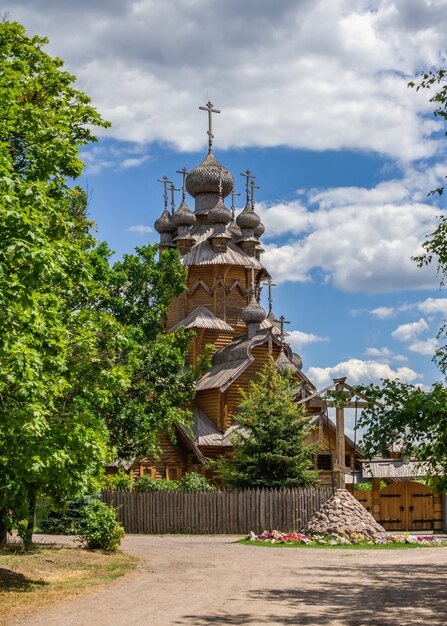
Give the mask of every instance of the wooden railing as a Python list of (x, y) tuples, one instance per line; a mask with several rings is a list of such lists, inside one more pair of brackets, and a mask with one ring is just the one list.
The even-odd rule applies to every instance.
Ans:
[(331, 486), (320, 487), (283, 490), (259, 490), (204, 492), (141, 492), (134, 490), (103, 490), (102, 495), (103, 502), (118, 507), (118, 518), (128, 533), (143, 533), (152, 534), (175, 533), (208, 534), (245, 534), (252, 530), (257, 534), (265, 530), (298, 531), (302, 529), (308, 520), (332, 494)]

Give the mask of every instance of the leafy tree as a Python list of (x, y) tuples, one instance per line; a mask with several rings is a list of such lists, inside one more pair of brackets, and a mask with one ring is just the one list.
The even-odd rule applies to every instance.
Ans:
[(190, 398), (192, 374), (183, 367), (188, 337), (184, 334), (164, 336), (161, 320), (169, 300), (183, 289), (184, 273), (175, 250), (163, 253), (159, 262), (155, 260), (156, 247), (146, 246), (110, 268), (110, 251), (106, 244), (97, 244), (92, 234), (92, 223), (86, 218), (87, 197), (80, 188), (69, 189), (66, 181), (83, 171), (78, 148), (95, 139), (90, 128), (108, 125), (90, 105), (89, 97), (73, 88), (74, 77), (62, 69), (62, 60), (48, 56), (42, 49), (48, 40), (38, 37), (29, 38), (21, 25), (7, 22), (0, 24), (0, 267), (0, 542), (13, 522), (18, 524), (26, 542), (31, 542), (36, 499), (40, 494), (59, 504), (92, 487), (113, 446), (122, 455), (151, 452), (157, 430), (170, 430), (174, 419), (186, 421), (186, 414), (176, 407)]
[[(427, 472), (438, 486), (444, 488), (447, 484), (447, 390), (444, 383), (435, 383), (429, 391), (398, 381), (384, 380), (380, 386), (372, 385), (360, 390), (370, 398), (370, 405), (363, 411), (358, 427), (367, 429), (362, 442), (365, 452), (369, 457), (379, 452), (386, 454), (391, 443), (399, 443), (403, 445), (405, 456), (424, 462)], [(435, 230), (422, 245), (425, 252), (413, 259), (419, 267), (435, 264), (443, 288), (447, 274), (447, 220), (445, 216), (440, 216)], [(436, 105), (434, 115), (447, 121), (447, 94), (446, 69), (424, 72), (418, 84), (412, 82), (408, 85), (417, 89), (438, 89), (429, 101)], [(445, 378), (447, 370), (446, 322), (439, 329), (438, 337), (444, 343), (436, 351), (434, 359)], [(441, 186), (429, 193), (442, 195), (445, 187)]]
[(304, 409), (296, 405), (293, 398), (293, 390), (296, 386), (296, 379), (286, 373), (279, 372), (274, 361), (270, 359), (256, 381), (251, 381), (247, 393), (242, 392), (241, 412), (237, 419), (242, 429), (234, 434), (234, 452), (231, 459), (221, 458), (214, 465), (220, 479), (229, 486), (237, 488), (288, 488), (313, 485), (316, 481), (319, 474), (313, 468), (313, 456), (317, 450), (315, 445), (305, 446), (305, 441), (311, 433), (310, 418), (304, 414)]

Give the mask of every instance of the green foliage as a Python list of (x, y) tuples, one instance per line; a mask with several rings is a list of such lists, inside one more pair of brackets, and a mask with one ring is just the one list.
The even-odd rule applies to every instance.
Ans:
[(133, 485), (133, 479), (132, 475), (128, 474), (121, 469), (115, 474), (103, 475), (101, 482), (101, 488), (106, 489), (131, 489)]
[(164, 335), (162, 322), (169, 301), (184, 289), (185, 272), (176, 251), (165, 251), (157, 262), (155, 246), (144, 246), (111, 267), (109, 263), (111, 252), (105, 243), (98, 244), (92, 233), (93, 224), (87, 219), (87, 198), (83, 189), (67, 187), (66, 177), (76, 178), (83, 170), (78, 148), (94, 140), (91, 128), (108, 126), (90, 105), (89, 97), (71, 87), (75, 77), (62, 70), (62, 60), (49, 57), (43, 50), (45, 38), (28, 38), (22, 25), (3, 21), (0, 30), (0, 274), (0, 543), (13, 523), (18, 524), (28, 543), (31, 538), (36, 498), (47, 496), (55, 506), (97, 487), (102, 468), (108, 458), (111, 446), (122, 459), (156, 450), (159, 430), (172, 434), (174, 421), (187, 422), (188, 414), (178, 407), (185, 405), (193, 393), (194, 372), (183, 367), (189, 339), (188, 333)]
[(67, 503), (62, 510), (56, 511), (43, 511), (41, 508), (39, 516), (39, 508), (36, 512), (36, 523), (41, 532), (52, 534), (74, 535), (78, 533), (80, 524), (82, 517), (84, 508), (97, 500), (97, 496), (86, 495), (77, 497)]
[(302, 408), (295, 404), (292, 391), (296, 386), (296, 379), (286, 374), (279, 374), (273, 359), (271, 359), (260, 374), (257, 382), (251, 381), (248, 392), (243, 394), (238, 421), (243, 430), (235, 433), (233, 440), (234, 450), (232, 459), (221, 458), (214, 464), (217, 474), (223, 483), (235, 488), (288, 488), (314, 485), (319, 474), (313, 469), (313, 456), (316, 451), (316, 446), (306, 446), (305, 441), (311, 433), (310, 417), (305, 416)]
[(81, 540), (86, 543), (87, 547), (91, 549), (101, 549), (110, 552), (116, 551), (124, 535), (124, 529), (120, 523), (116, 520), (117, 512), (115, 507), (108, 506), (102, 502), (97, 500), (90, 503), (82, 509), (81, 518), (79, 524), (79, 535)]
[(179, 482), (179, 489), (182, 491), (186, 491), (190, 492), (194, 491), (199, 492), (210, 491), (214, 491), (214, 487), (206, 477), (196, 472), (188, 472), (184, 474)]
[(359, 427), (365, 429), (362, 445), (367, 458), (379, 453), (386, 455), (391, 444), (402, 444), (404, 451), (404, 456), (425, 463), (427, 474), (437, 480), (439, 488), (447, 483), (447, 389), (440, 383), (435, 383), (429, 391), (398, 381), (384, 380), (381, 386), (372, 385), (360, 389), (370, 400), (367, 407), (363, 411), (358, 423)]
[[(408, 86), (417, 90), (437, 88), (436, 93), (431, 97), (429, 101), (435, 104), (434, 116), (442, 118), (445, 121), (447, 121), (447, 69), (440, 69), (433, 71), (427, 71), (422, 73), (420, 82), (416, 83), (412, 81), (408, 83)], [(445, 186), (442, 186), (431, 191), (430, 195), (438, 194), (442, 196)], [(447, 131), (445, 131), (445, 135), (447, 136)]]
[(137, 479), (134, 485), (134, 489), (138, 491), (179, 491), (179, 482), (175, 480), (157, 479), (153, 478), (149, 475), (144, 475)]

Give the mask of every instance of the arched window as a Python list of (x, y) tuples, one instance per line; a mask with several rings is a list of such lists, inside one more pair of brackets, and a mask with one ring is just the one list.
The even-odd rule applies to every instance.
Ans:
[(170, 458), (166, 463), (166, 480), (178, 480), (182, 477), (182, 473), (180, 461), (176, 458)]

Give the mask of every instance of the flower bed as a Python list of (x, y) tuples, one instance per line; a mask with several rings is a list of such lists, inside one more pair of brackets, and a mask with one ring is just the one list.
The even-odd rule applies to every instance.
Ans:
[(248, 540), (256, 542), (287, 544), (291, 545), (295, 544), (336, 546), (339, 545), (394, 545), (405, 544), (422, 545), (426, 546), (431, 545), (435, 546), (446, 545), (441, 539), (432, 535), (411, 535), (407, 534), (391, 535), (387, 535), (375, 537), (369, 537), (362, 534), (353, 534), (348, 537), (337, 535), (321, 535), (307, 536), (301, 533), (282, 533), (276, 530), (264, 531), (260, 536), (252, 532), (247, 536)]

